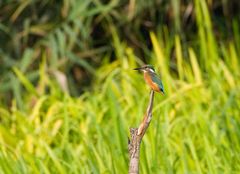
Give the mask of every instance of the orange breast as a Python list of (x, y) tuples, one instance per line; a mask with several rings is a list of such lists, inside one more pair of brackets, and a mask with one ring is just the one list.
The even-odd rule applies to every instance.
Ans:
[(160, 89), (157, 84), (153, 82), (150, 75), (148, 74), (150, 73), (144, 72), (144, 78), (146, 82), (154, 91), (159, 92), (160, 92)]

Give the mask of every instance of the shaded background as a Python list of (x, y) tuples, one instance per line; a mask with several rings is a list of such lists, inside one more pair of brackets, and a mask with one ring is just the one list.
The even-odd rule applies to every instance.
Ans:
[[(149, 33), (151, 31), (158, 33), (164, 42), (171, 42), (174, 38), (176, 34), (180, 36), (183, 49), (189, 46), (198, 48), (199, 38), (201, 28), (205, 29), (203, 16), (200, 16), (201, 10), (194, 9), (194, 1), (168, 1), (158, 0), (146, 2), (142, 0), (138, 1), (133, 0), (127, 1), (58, 1), (37, 1), (11, 1), (1, 2), (1, 10), (0, 14), (1, 26), (0, 44), (1, 48), (1, 86), (0, 92), (10, 94), (12, 93), (10, 82), (12, 67), (17, 65), (33, 81), (37, 80), (36, 72), (39, 66), (43, 54), (47, 54), (48, 69), (59, 70), (68, 76), (68, 83), (71, 88), (70, 93), (77, 96), (87, 87), (91, 85), (91, 80), (94, 75), (94, 68), (101, 66), (104, 55), (108, 57), (109, 61), (114, 61), (117, 57), (113, 42), (115, 34), (119, 40), (124, 42), (133, 49), (135, 55), (145, 62), (149, 61), (149, 52), (152, 48)], [(210, 15), (212, 24), (209, 29), (213, 31), (218, 45), (222, 42), (237, 39), (238, 32), (239, 10), (240, 3), (236, 0), (224, 1), (207, 1), (209, 13), (202, 11), (203, 15)], [(169, 58), (171, 59), (171, 64), (175, 64), (174, 55), (174, 47), (170, 44)], [(188, 53), (184, 50), (184, 56)], [(14, 97), (11, 95), (7, 97), (10, 98)]]
[(145, 85), (140, 74), (131, 70), (144, 63), (153, 64), (163, 80), (167, 96), (157, 96), (155, 103), (155, 117), (142, 147), (141, 173), (190, 173), (231, 173), (240, 171), (240, 136), (239, 77), (240, 31), (239, 27), (240, 13), (240, 2), (236, 0), (188, 0), (174, 0), (170, 1), (158, 0), (122, 0), (65, 0), (61, 1), (45, 0), (12, 1), (0, 1), (0, 114), (1, 172), (6, 173), (17, 170), (21, 173), (115, 173), (127, 172), (127, 134), (129, 126), (135, 126), (139, 123), (147, 105), (149, 90)]

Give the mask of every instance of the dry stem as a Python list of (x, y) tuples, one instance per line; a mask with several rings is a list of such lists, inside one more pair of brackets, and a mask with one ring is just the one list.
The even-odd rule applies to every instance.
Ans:
[(141, 123), (139, 127), (137, 128), (130, 128), (131, 139), (129, 140), (128, 144), (128, 148), (130, 157), (129, 168), (129, 174), (138, 174), (139, 172), (139, 165), (140, 147), (141, 141), (151, 121), (152, 117), (152, 111), (154, 96), (154, 92), (155, 91), (151, 90), (149, 103), (148, 106), (147, 110)]

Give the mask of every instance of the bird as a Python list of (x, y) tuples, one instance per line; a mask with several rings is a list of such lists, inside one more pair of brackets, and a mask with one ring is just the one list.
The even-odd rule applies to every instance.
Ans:
[(165, 93), (163, 85), (161, 80), (157, 75), (153, 66), (151, 65), (143, 65), (142, 67), (136, 68), (133, 70), (138, 70), (144, 73), (144, 78), (146, 82), (151, 88), (153, 91), (161, 93), (164, 95)]

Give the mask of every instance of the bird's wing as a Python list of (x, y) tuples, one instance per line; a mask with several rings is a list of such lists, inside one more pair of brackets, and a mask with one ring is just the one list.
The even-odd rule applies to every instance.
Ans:
[(159, 87), (162, 93), (164, 93), (164, 88), (162, 82), (158, 76), (156, 74), (155, 77), (154, 75), (152, 79), (154, 83), (155, 82)]

